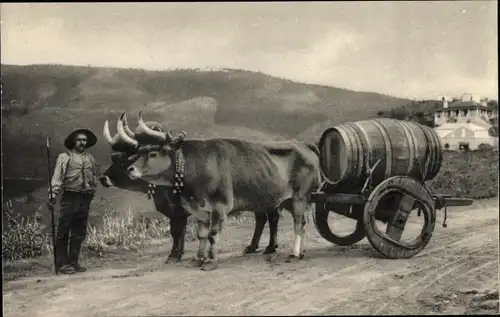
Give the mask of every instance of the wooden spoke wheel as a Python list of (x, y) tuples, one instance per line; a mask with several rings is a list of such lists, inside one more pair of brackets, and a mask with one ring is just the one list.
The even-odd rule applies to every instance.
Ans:
[[(313, 220), (317, 230), (322, 237), (328, 241), (337, 245), (344, 246), (352, 245), (362, 240), (366, 235), (362, 219), (364, 205), (359, 205), (353, 204), (353, 205), (334, 203), (316, 203), (316, 207), (313, 213)], [(332, 212), (346, 216), (357, 221), (356, 226), (353, 232), (347, 235), (343, 235), (333, 232), (328, 222), (328, 217), (330, 212)]]
[[(378, 185), (372, 192), (364, 209), (363, 218), (364, 227), (370, 244), (380, 253), (389, 258), (410, 258), (417, 254), (427, 245), (431, 238), (435, 226), (436, 216), (432, 195), (423, 183), (407, 176), (396, 176), (387, 179)], [(402, 235), (411, 212), (418, 212), (418, 216), (423, 216), (424, 224), (420, 233), (414, 240), (408, 243), (401, 241)], [(381, 220), (388, 225), (384, 233), (377, 228), (375, 221)]]

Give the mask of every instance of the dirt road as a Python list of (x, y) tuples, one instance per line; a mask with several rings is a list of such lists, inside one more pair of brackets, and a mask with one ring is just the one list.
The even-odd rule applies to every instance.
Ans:
[[(217, 271), (205, 272), (188, 266), (188, 261), (194, 254), (196, 242), (189, 242), (185, 261), (181, 264), (163, 264), (170, 244), (162, 246), (161, 251), (140, 257), (131, 253), (127, 257), (128, 267), (109, 262), (105, 267), (90, 267), (87, 273), (71, 276), (32, 277), (4, 283), (4, 316), (73, 316), (220, 315), (374, 314), (427, 314), (498, 313), (499, 231), (499, 209), (496, 201), (481, 201), (472, 206), (451, 208), (447, 228), (442, 228), (438, 223), (430, 244), (416, 257), (406, 260), (391, 260), (380, 258), (365, 239), (352, 247), (341, 247), (330, 244), (318, 235), (312, 223), (308, 224), (306, 258), (298, 263), (285, 263), (291, 241), (291, 217), (287, 214), (280, 224), (279, 238), (281, 242), (278, 255), (269, 258), (261, 254), (241, 257), (241, 252), (250, 239), (253, 228), (252, 224), (229, 226), (222, 237), (221, 263)], [(268, 237), (266, 232), (260, 246), (265, 247)], [(442, 220), (442, 213), (438, 213), (438, 219)]]

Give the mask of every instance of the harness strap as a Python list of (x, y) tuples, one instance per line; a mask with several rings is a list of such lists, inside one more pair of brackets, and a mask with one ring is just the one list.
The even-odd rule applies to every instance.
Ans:
[(175, 195), (179, 195), (182, 193), (184, 186), (184, 178), (185, 162), (183, 153), (181, 147), (179, 147), (175, 150), (174, 154), (175, 168), (174, 178), (173, 189), (173, 194)]
[[(184, 182), (185, 160), (184, 155), (180, 146), (172, 152), (171, 158), (175, 165), (174, 178), (172, 184), (172, 192), (175, 199), (175, 203), (180, 203), (180, 197), (183, 191), (184, 187)], [(156, 185), (149, 183), (148, 190), (148, 198), (151, 199), (155, 193), (155, 189)]]

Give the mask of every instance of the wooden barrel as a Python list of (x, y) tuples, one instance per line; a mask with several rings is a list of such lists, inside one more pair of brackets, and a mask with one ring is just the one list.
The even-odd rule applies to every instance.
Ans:
[(351, 193), (360, 191), (366, 179), (368, 170), (380, 159), (380, 161), (372, 175), (372, 187), (392, 176), (410, 176), (421, 181), (430, 180), (436, 176), (441, 166), (442, 158), (441, 140), (432, 128), (413, 122), (382, 118), (377, 119), (349, 122), (329, 128), (323, 132), (319, 142), (321, 172), (328, 185), (328, 189), (336, 192)]

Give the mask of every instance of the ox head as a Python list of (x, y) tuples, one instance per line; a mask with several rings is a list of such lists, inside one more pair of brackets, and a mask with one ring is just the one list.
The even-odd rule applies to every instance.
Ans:
[(112, 158), (113, 162), (100, 177), (99, 180), (104, 187), (111, 187), (113, 186), (122, 189), (146, 193), (148, 190), (148, 184), (145, 180), (139, 179), (131, 180), (128, 175), (127, 168), (139, 157), (136, 155), (128, 156), (124, 154), (120, 155), (122, 153), (113, 153)]
[(127, 169), (133, 162), (139, 158), (138, 151), (139, 144), (158, 144), (157, 138), (152, 137), (150, 131), (161, 133), (163, 130), (160, 124), (154, 121), (148, 122), (141, 122), (137, 127), (134, 132), (129, 128), (125, 113), (123, 113), (120, 117), (117, 123), (117, 132), (112, 138), (109, 128), (109, 122), (105, 121), (103, 133), (104, 137), (111, 146), (113, 151), (111, 156), (112, 164), (106, 170), (99, 179), (102, 185), (106, 187), (115, 186), (119, 188), (135, 191), (147, 192), (148, 188), (148, 183), (140, 179), (130, 179), (128, 175)]
[(160, 185), (172, 185), (168, 180), (172, 177), (163, 177), (169, 174), (172, 166), (171, 154), (173, 149), (172, 144), (176, 143), (179, 139), (184, 137), (185, 133), (181, 133), (178, 138), (173, 138), (170, 132), (164, 132), (160, 125), (154, 122), (144, 122), (140, 111), (136, 131), (132, 132), (128, 127), (125, 114), (122, 114), (117, 123), (117, 134), (113, 137), (110, 136), (108, 122), (105, 122), (104, 131), (104, 136), (115, 152), (112, 155), (113, 164), (108, 169), (101, 178), (101, 182), (104, 186), (108, 185), (112, 185), (123, 188), (131, 186), (135, 187), (134, 182), (149, 182)]

